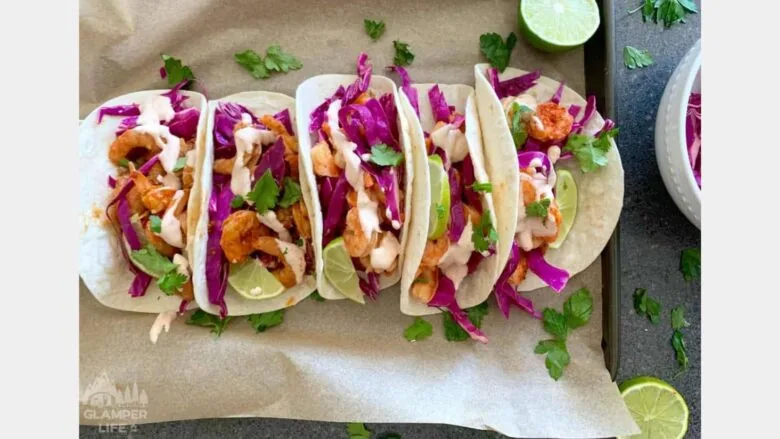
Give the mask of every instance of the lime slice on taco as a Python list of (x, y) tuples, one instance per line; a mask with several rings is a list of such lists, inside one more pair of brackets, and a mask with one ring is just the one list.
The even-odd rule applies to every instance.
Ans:
[(578, 196), (576, 183), (572, 174), (566, 170), (559, 170), (557, 174), (556, 188), (556, 200), (562, 219), (559, 232), (555, 241), (548, 246), (551, 248), (559, 248), (566, 238), (574, 223), (577, 211)]
[(428, 163), (430, 175), (431, 198), (430, 209), (430, 214), (428, 230), (428, 239), (437, 239), (443, 235), (447, 229), (450, 213), (450, 190), (449, 179), (439, 155), (433, 155), (428, 158)]
[(232, 264), (228, 278), (228, 283), (242, 296), (248, 299), (259, 300), (275, 297), (283, 293), (286, 288), (256, 259), (252, 258), (241, 264)]
[(343, 238), (339, 237), (330, 242), (323, 250), (324, 275), (333, 286), (337, 290), (346, 297), (358, 303), (365, 304), (364, 296), (359, 284), (359, 280), (350, 256), (346, 249)]

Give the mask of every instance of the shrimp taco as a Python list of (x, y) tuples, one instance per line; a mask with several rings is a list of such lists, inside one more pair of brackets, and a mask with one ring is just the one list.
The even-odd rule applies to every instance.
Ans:
[(508, 67), (502, 75), (486, 64), (477, 64), (475, 68), (477, 105), (484, 139), (487, 170), (494, 181), (493, 193), (498, 221), (498, 265), (503, 268), (494, 288), (499, 308), (508, 317), (510, 303), (538, 316), (532, 302), (518, 293), (548, 286), (557, 292), (562, 291), (570, 277), (587, 268), (601, 253), (616, 226), (622, 208), (624, 187), (622, 164), (613, 137), (618, 133), (613, 122), (602, 118), (596, 110), (595, 96), (585, 100), (564, 84), (542, 76), (539, 72), (528, 72)]
[(200, 216), (200, 164), (204, 147), (203, 135), (206, 119), (206, 98), (198, 93), (181, 90), (186, 81), (169, 90), (136, 92), (112, 99), (91, 113), (81, 124), (79, 136), (81, 195), (80, 207), (84, 218), (84, 226), (80, 247), (80, 276), (93, 295), (106, 306), (124, 310), (155, 313), (178, 310), (182, 311), (195, 304), (191, 277), (194, 230)]
[(222, 315), (242, 315), (272, 311), (291, 306), (304, 299), (315, 290), (314, 265), (314, 250), (312, 246), (311, 197), (307, 179), (300, 172), (298, 143), (293, 129), (294, 99), (282, 94), (258, 91), (235, 94), (209, 103), (207, 136), (203, 165), (203, 213), (197, 225), (193, 262), (195, 294), (198, 305), (207, 312)]
[(406, 71), (400, 67), (394, 67), (402, 79), (401, 105), (411, 127), (412, 153), (415, 171), (414, 198), (424, 202), (413, 205), (410, 238), (407, 245), (401, 283), (401, 312), (413, 315), (433, 314), (445, 309), (474, 338), (483, 342), (487, 340), (481, 332), (471, 324), (462, 308), (475, 306), (487, 300), (499, 272), (498, 259), (495, 250), (497, 236), (495, 227), (496, 219), (492, 196), (492, 185), (484, 168), (482, 137), (477, 114), (473, 88), (465, 85), (429, 84), (412, 84)]
[(323, 75), (310, 78), (297, 88), (298, 129), (300, 136), (301, 162), (311, 183), (314, 224), (314, 243), (318, 290), (322, 297), (329, 299), (349, 298), (364, 304), (364, 295), (375, 298), (379, 291), (398, 282), (400, 278), (408, 229), (413, 175), (408, 134), (408, 122), (398, 110), (399, 102), (395, 85), (388, 77), (374, 76), (366, 54), (361, 54), (357, 63), (357, 75)]

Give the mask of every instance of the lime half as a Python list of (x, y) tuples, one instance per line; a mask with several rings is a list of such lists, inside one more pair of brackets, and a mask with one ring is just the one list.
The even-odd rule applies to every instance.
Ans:
[(228, 278), (228, 283), (242, 296), (247, 299), (258, 300), (273, 298), (285, 291), (285, 288), (257, 259), (251, 258), (245, 262), (240, 264), (232, 264)]
[(577, 187), (573, 175), (568, 170), (560, 170), (557, 172), (556, 191), (556, 201), (562, 217), (562, 221), (558, 235), (555, 241), (548, 246), (551, 248), (559, 248), (567, 236), (574, 222), (576, 216), (578, 199)]
[(430, 214), (428, 230), (428, 239), (437, 239), (443, 235), (447, 228), (450, 214), (450, 188), (448, 175), (445, 170), (441, 158), (437, 155), (431, 155), (428, 159), (429, 172), (430, 176), (431, 199), (430, 204)]
[(669, 384), (657, 378), (648, 376), (640, 376), (622, 383), (619, 388), (625, 403), (642, 432), (637, 435), (621, 437), (621, 438), (632, 438), (653, 439), (657, 438), (670, 439), (680, 439), (684, 437), (688, 427), (689, 411), (686, 403), (682, 396)]
[(345, 247), (343, 238), (339, 237), (331, 241), (325, 248), (323, 252), (324, 274), (327, 280), (344, 296), (356, 302), (363, 304), (365, 303), (362, 291), (359, 286), (359, 280), (350, 256)]
[(518, 20), (521, 32), (532, 45), (538, 49), (547, 52), (562, 52), (584, 44), (596, 31), (600, 23), (599, 8), (594, 0), (520, 0), (518, 8)]

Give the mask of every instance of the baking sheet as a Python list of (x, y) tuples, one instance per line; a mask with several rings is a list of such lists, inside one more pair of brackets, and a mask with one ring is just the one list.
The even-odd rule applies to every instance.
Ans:
[[(572, 363), (558, 383), (548, 377), (543, 356), (532, 353), (536, 342), (547, 337), (539, 322), (514, 309), (510, 322), (501, 317), (493, 301), (483, 327), (490, 338), (489, 345), (444, 340), (440, 316), (429, 317), (435, 334), (425, 342), (409, 343), (401, 335), (413, 318), (399, 314), (397, 287), (384, 291), (379, 301), (362, 306), (344, 301), (319, 303), (308, 299), (286, 313), (284, 325), (256, 335), (244, 319), (235, 319), (218, 340), (205, 329), (184, 325), (181, 317), (152, 345), (148, 332), (156, 316), (120, 312), (102, 306), (80, 285), (80, 420), (81, 424), (136, 423), (233, 416), (255, 416), (333, 421), (445, 423), (492, 430), (519, 437), (604, 437), (638, 432), (606, 370), (602, 350), (601, 265), (598, 261), (573, 280), (561, 296), (545, 289), (527, 294), (540, 306), (560, 307), (569, 293), (584, 285), (595, 295), (594, 313), (588, 325), (574, 332), (569, 341)], [(492, 30), (506, 36), (516, 25), (516, 1), (416, 1), (327, 3), (312, 1), (172, 1), (156, 3), (83, 0), (80, 13), (80, 118), (113, 95), (165, 86), (157, 74), (160, 53), (172, 54), (190, 65), (212, 99), (241, 91), (262, 89), (294, 95), (297, 84), (313, 75), (324, 73), (352, 73), (358, 52), (367, 50), (377, 73), (392, 62), (394, 38), (408, 42), (417, 57), (409, 70), (415, 82), (473, 83), (473, 64), (480, 62), (478, 35)], [(539, 54), (520, 38), (510, 65), (527, 69), (542, 68), (545, 75), (564, 80), (577, 91), (584, 92), (583, 50), (557, 55)], [(232, 54), (250, 48), (260, 52), (276, 42), (304, 63), (304, 69), (264, 80), (255, 80), (233, 61)], [(378, 42), (371, 42), (363, 28), (363, 18), (384, 20), (388, 29)], [(115, 402), (118, 391), (124, 407), (137, 412), (108, 411), (106, 403)]]

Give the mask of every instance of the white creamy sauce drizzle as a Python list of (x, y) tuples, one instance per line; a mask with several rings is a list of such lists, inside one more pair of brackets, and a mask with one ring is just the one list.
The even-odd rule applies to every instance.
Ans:
[(357, 193), (357, 201), (358, 215), (363, 233), (370, 240), (372, 232), (380, 231), (379, 222), (379, 218), (377, 214), (378, 207), (378, 203), (370, 199), (364, 190), (360, 189)]
[(505, 114), (508, 115), (509, 111), (512, 107), (515, 102), (522, 106), (526, 106), (535, 111), (537, 107), (537, 102), (536, 98), (529, 94), (522, 94), (518, 96), (509, 96), (502, 99), (501, 102), (503, 106)]
[(246, 113), (242, 113), (241, 116), (241, 120), (243, 124), (250, 125), (252, 124), (252, 118), (250, 114)]
[(160, 181), (163, 186), (171, 188), (176, 189), (176, 190), (181, 189), (181, 183), (179, 178), (173, 173), (168, 173), (163, 176), (158, 176), (158, 181)]
[(278, 234), (280, 240), (287, 242), (292, 242), (292, 238), (289, 232), (279, 220), (274, 212), (269, 210), (263, 214), (256, 214), (259, 221), (263, 224), (268, 227), (273, 231)]
[(189, 278), (189, 264), (187, 259), (182, 255), (178, 253), (174, 255), (172, 262), (177, 265), (177, 272)]
[(275, 141), (275, 135), (271, 132), (267, 130), (260, 130), (253, 127), (245, 127), (235, 132), (234, 137), (235, 138), (236, 150), (235, 160), (231, 174), (231, 190), (235, 195), (246, 196), (251, 190), (251, 174), (249, 169), (245, 165), (245, 158), (252, 154), (256, 143), (261, 145)]
[(292, 270), (295, 275), (296, 281), (298, 284), (302, 282), (306, 265), (304, 252), (302, 248), (293, 243), (281, 241), (277, 238), (276, 242), (285, 260)]
[(172, 322), (177, 317), (178, 311), (170, 311), (168, 312), (160, 313), (155, 320), (149, 332), (150, 340), (155, 345), (159, 336), (164, 329), (166, 333), (169, 332), (170, 326)]
[(181, 150), (181, 139), (171, 133), (167, 126), (156, 124), (140, 125), (134, 128), (135, 131), (152, 135), (154, 137), (157, 144), (162, 150), (158, 155), (161, 164), (167, 173), (172, 173)]
[[(519, 205), (524, 207), (519, 208), (516, 226), (516, 234), (518, 242), (521, 248), (526, 251), (534, 249), (533, 242), (533, 237), (547, 237), (552, 236), (556, 233), (557, 229), (554, 215), (548, 211), (547, 218), (531, 217), (526, 215), (523, 193), (521, 189), (519, 199)], [(555, 182), (555, 176), (554, 171), (550, 173), (549, 178), (538, 172), (532, 176), (522, 172), (520, 174), (521, 188), (524, 181), (529, 182), (534, 188), (536, 193), (534, 201), (538, 201), (544, 198), (548, 198), (554, 200), (553, 193), (553, 189)], [(531, 161), (531, 166), (539, 165), (537, 158)]]
[(137, 119), (136, 123), (139, 125), (158, 125), (162, 122), (168, 122), (173, 119), (175, 113), (170, 100), (167, 96), (158, 95), (151, 99), (140, 105), (140, 114)]
[(472, 241), (473, 227), (470, 221), (467, 222), (464, 229), (457, 243), (451, 243), (448, 249), (439, 261), (438, 265), (444, 275), (452, 281), (456, 289), (458, 288), (463, 279), (467, 276), (468, 270), (467, 264), (475, 248)]
[(195, 151), (194, 149), (189, 151), (185, 154), (186, 156), (186, 166), (189, 167), (194, 168), (196, 161), (196, 156)]
[(183, 198), (184, 192), (183, 190), (177, 190), (172, 200), (161, 221), (161, 231), (158, 235), (167, 243), (172, 246), (178, 248), (184, 248), (183, 236), (182, 233), (180, 220), (175, 215), (175, 211)]
[(370, 252), (370, 263), (372, 267), (377, 270), (386, 271), (390, 268), (398, 255), (400, 251), (400, 244), (397, 239), (393, 234), (388, 232), (384, 234), (384, 235), (379, 246)]
[(452, 124), (442, 124), (429, 135), (433, 144), (443, 149), (447, 154), (448, 159), (453, 163), (461, 162), (468, 154), (468, 144), (464, 133)]

